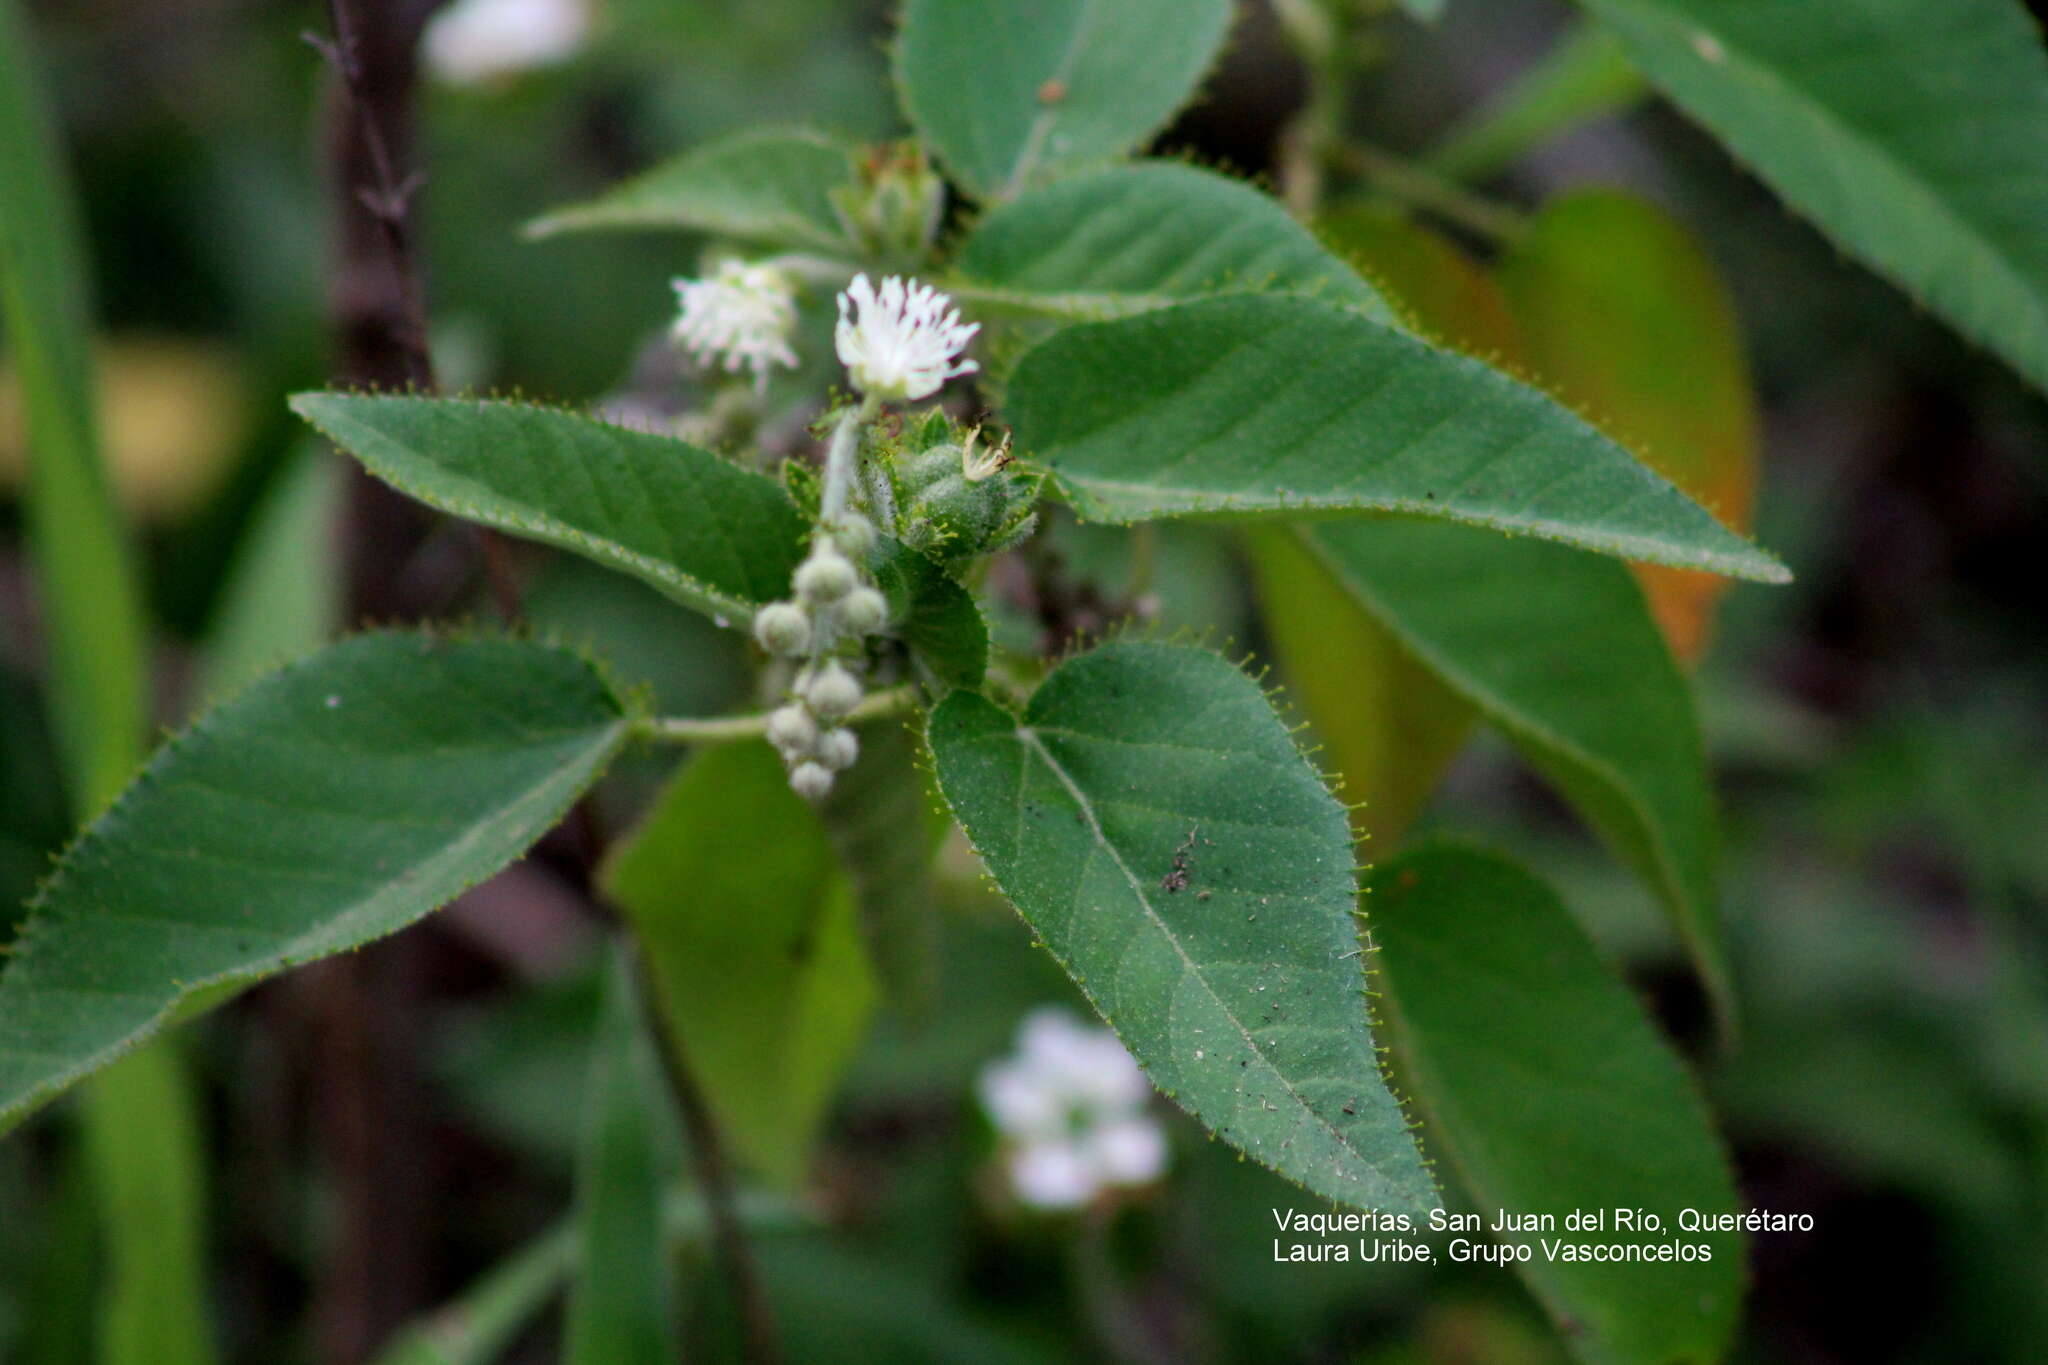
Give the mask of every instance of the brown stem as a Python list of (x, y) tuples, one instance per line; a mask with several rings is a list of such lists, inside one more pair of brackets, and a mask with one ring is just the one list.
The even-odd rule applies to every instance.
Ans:
[(783, 1357), (777, 1324), (737, 1207), (734, 1177), (718, 1127), (680, 1041), (660, 1013), (658, 988), (642, 957), (635, 955), (647, 1025), (658, 1042), (667, 1079), (684, 1123), (695, 1173), (707, 1207), (718, 1254), (728, 1276), (741, 1321), (743, 1359), (750, 1365), (778, 1365)]

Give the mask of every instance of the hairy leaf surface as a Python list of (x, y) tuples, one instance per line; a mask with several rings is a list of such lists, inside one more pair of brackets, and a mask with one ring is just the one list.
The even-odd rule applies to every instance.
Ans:
[(400, 930), (520, 855), (595, 778), (628, 733), (622, 705), (589, 662), (570, 652), (534, 643), (392, 632), (346, 640), (258, 683), (165, 747), (70, 851), (40, 895), (0, 978), (0, 1127), (160, 1028), (182, 1000), (210, 987), (247, 982)]
[(371, 473), (430, 506), (513, 534), (567, 549), (642, 579), (681, 603), (732, 624), (744, 624), (758, 605), (785, 596), (803, 544), (804, 523), (778, 483), (683, 442), (562, 412), (512, 402), (314, 393), (294, 396), (293, 409), (362, 462)]
[(1305, 293), (1388, 318), (1392, 316), (1374, 289), (1292, 218), (1278, 202), (1248, 184), (1177, 162), (1150, 161), (1087, 172), (1033, 192), (988, 214), (966, 241), (957, 262), (966, 298), (1072, 319), (1100, 319), (1138, 312), (1212, 292), (1268, 290)]
[(1122, 522), (1181, 515), (1303, 516), (1344, 511), (1380, 511), (1463, 522), (1565, 542), (1606, 553), (1771, 581), (1789, 578), (1779, 561), (1731, 531), (1616, 444), (1549, 397), (1472, 358), (1444, 350), (1358, 313), (1302, 297), (1239, 295), (1190, 302), (1119, 320), (1067, 327), (1025, 355), (1011, 383), (1007, 405), (1020, 448), (1050, 472), (1084, 516)]
[(527, 225), (527, 235), (538, 239), (566, 232), (599, 229), (681, 229), (839, 255), (858, 251), (833, 203), (832, 192), (856, 182), (856, 150), (841, 140), (803, 129), (756, 129), (728, 136), (697, 147), (617, 186), (589, 202), (557, 210)]
[(1125, 641), (1073, 658), (1049, 675), (1019, 718), (978, 694), (955, 692), (932, 713), (929, 736), (942, 792), (1002, 889), (1162, 1089), (1224, 1140), (1319, 1195), (1361, 1207), (1416, 1210), (1435, 1206), (1435, 1193), (1378, 1067), (1363, 991), (1350, 837), (1344, 812), (1306, 762), (1255, 682), (1217, 655), (1181, 646)]
[(2038, 387), (2048, 388), (2048, 62), (2038, 25), (2017, 0), (1829, 0), (1580, 0), (1616, 34), (1644, 73), (1827, 234), (1932, 307), (1964, 334), (2000, 354)]
[(1516, 1266), (1581, 1358), (1602, 1365), (1662, 1365), (1719, 1361), (1733, 1333), (1742, 1292), (1742, 1246), (1738, 1234), (1679, 1231), (1680, 1212), (1731, 1213), (1736, 1197), (1726, 1160), (1692, 1080), (1553, 892), (1519, 868), (1495, 855), (1455, 846), (1431, 846), (1401, 857), (1372, 874), (1367, 900), (1379, 953), (1374, 961), (1391, 1042), (1427, 1119), (1426, 1143), (1447, 1157), (1481, 1209), (1554, 1217), (1557, 1231), (1503, 1232), (1497, 1240), (1536, 1247), (1539, 1238), (1596, 1244), (1659, 1243), (1666, 1238), (1618, 1230), (1571, 1232), (1565, 1216), (1576, 1210), (1642, 1209), (1659, 1217), (1667, 1234), (1711, 1248), (1710, 1261), (1582, 1262), (1536, 1255)]
[(1716, 819), (1691, 691), (1648, 611), (1642, 591), (1623, 564), (1536, 540), (1508, 538), (1439, 523), (1382, 521), (1323, 524), (1300, 530), (1303, 541), (1344, 587), (1425, 667), (1497, 725), (1658, 891), (1724, 1019), (1733, 1007), (1715, 898)]
[(908, 0), (896, 49), (899, 92), (910, 120), (960, 183), (978, 198), (1009, 198), (1065, 169), (1126, 154), (1162, 126), (1190, 95), (1214, 58), (1232, 19), (1229, 0)]

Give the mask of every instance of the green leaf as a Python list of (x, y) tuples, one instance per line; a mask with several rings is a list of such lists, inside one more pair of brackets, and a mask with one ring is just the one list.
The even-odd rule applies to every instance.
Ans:
[(831, 199), (834, 192), (857, 181), (856, 149), (839, 139), (801, 129), (756, 129), (715, 140), (670, 160), (585, 203), (557, 210), (530, 223), (525, 232), (531, 239), (584, 230), (668, 229), (696, 231), (846, 257), (858, 251)]
[[(1497, 275), (1521, 329), (1529, 374), (1730, 526), (1746, 532), (1751, 524), (1760, 440), (1756, 402), (1733, 300), (1704, 248), (1685, 226), (1653, 203), (1622, 191), (1595, 189), (1566, 194), (1547, 203), (1503, 257)], [(1729, 584), (1717, 577), (1661, 566), (1645, 566), (1640, 573), (1658, 621), (1683, 659), (1694, 660), (1704, 651), (1716, 603)]]
[(102, 470), (94, 402), (82, 230), (43, 96), (41, 68), (15, 0), (0, 0), (0, 202), (0, 318), (21, 383), (31, 457), (26, 505), (30, 547), (49, 652), (54, 729), (67, 768), (72, 806), (82, 817), (97, 812), (129, 778), (141, 754), (146, 710), (143, 610), (125, 536)]
[(1040, 686), (1020, 720), (978, 694), (954, 693), (932, 713), (928, 733), (942, 792), (1001, 888), (1161, 1088), (1224, 1140), (1321, 1196), (1360, 1207), (1416, 1210), (1435, 1207), (1435, 1193), (1379, 1069), (1363, 995), (1350, 836), (1343, 808), (1329, 795), (1254, 681), (1219, 657), (1191, 647), (1129, 642), (1111, 644), (1063, 663)]
[(880, 538), (867, 565), (889, 605), (889, 628), (910, 646), (938, 680), (950, 687), (978, 688), (985, 676), (988, 658), (988, 627), (972, 594), (934, 562), (892, 538)]
[(289, 659), (301, 657), (329, 640), (342, 616), (341, 590), (329, 538), (340, 504), (344, 466), (316, 438), (306, 437), (255, 512), (235, 555), (207, 636), (199, 696), (222, 697)]
[(1185, 303), (1128, 318), (1065, 328), (1024, 356), (1010, 387), (1008, 410), (1020, 448), (1050, 472), (1082, 515), (1121, 523), (1175, 515), (1280, 515), (1373, 510), (1458, 521), (1558, 540), (1607, 553), (1777, 582), (1790, 578), (1779, 561), (1725, 528), (1620, 447), (1546, 396), (1469, 357), (1449, 352), (1365, 316), (1306, 298), (1243, 294)]
[(955, 267), (965, 280), (956, 290), (965, 298), (1066, 318), (1100, 319), (1153, 309), (1179, 300), (1227, 290), (1270, 290), (1310, 294), (1390, 320), (1392, 315), (1375, 290), (1290, 216), (1278, 202), (1245, 183), (1176, 162), (1148, 161), (1081, 174), (1000, 206), (980, 222), (961, 250)]
[(1290, 527), (1262, 527), (1247, 537), (1248, 558), (1255, 575), (1267, 637), (1293, 698), (1323, 744), (1317, 760), (1340, 777), (1355, 831), (1368, 857), (1392, 847), (1416, 818), (1473, 729), (1472, 703), (1444, 685), (1306, 549)]
[(661, 1202), (669, 1167), (679, 1153), (678, 1134), (658, 1060), (643, 1025), (644, 1013), (635, 988), (630, 956), (624, 949), (616, 952), (607, 974), (585, 1106), (584, 1136), (578, 1158), (576, 1231), (579, 1266), (565, 1309), (563, 1358), (567, 1365), (669, 1365), (677, 1359), (680, 1342), (673, 1269), (663, 1235)]
[(109, 1259), (100, 1308), (98, 1361), (103, 1365), (204, 1365), (217, 1359), (206, 1314), (204, 1144), (184, 1063), (172, 1039), (162, 1039), (122, 1059), (86, 1089), (86, 1119), (82, 1129), (91, 1162)]
[(262, 681), (166, 746), (69, 852), (38, 898), (0, 980), (0, 1128), (156, 1031), (186, 999), (211, 987), (244, 983), (397, 931), (511, 861), (553, 823), (620, 747), (629, 729), (624, 708), (589, 662), (567, 651), (526, 642), (391, 632), (347, 640)]
[(1725, 1023), (1732, 1019), (1733, 1004), (1715, 898), (1716, 819), (1691, 691), (1651, 618), (1641, 590), (1624, 565), (1547, 543), (1430, 522), (1328, 523), (1299, 530), (1303, 542), (1336, 578), (1417, 660), (1501, 729), (1660, 894)]
[[(1532, 1259), (1515, 1267), (1561, 1326), (1565, 1340), (1582, 1359), (1602, 1365), (1664, 1365), (1719, 1361), (1734, 1331), (1744, 1279), (1739, 1235), (1679, 1231), (1681, 1210), (1717, 1215), (1734, 1211), (1735, 1193), (1727, 1163), (1692, 1080), (1551, 890), (1496, 855), (1454, 845), (1415, 851), (1375, 871), (1367, 888), (1382, 1002), (1392, 1044), (1426, 1118), (1425, 1144), (1448, 1158), (1481, 1209), (1556, 1217), (1556, 1232), (1502, 1232), (1498, 1240), (1535, 1248)], [(1541, 1239), (1600, 1244), (1704, 1243), (1710, 1261), (1588, 1262), (1548, 1258), (1535, 1245)], [(1661, 1218), (1665, 1235), (1565, 1231), (1565, 1216), (1575, 1210), (1643, 1209)]]
[(778, 483), (681, 441), (610, 425), (568, 413), (511, 402), (311, 393), (293, 397), (293, 409), (358, 459), (377, 477), (432, 507), (526, 538), (561, 547), (640, 578), (684, 605), (734, 625), (746, 624), (756, 606), (785, 596), (802, 547), (804, 524)]
[(964, 188), (983, 200), (1007, 198), (1073, 167), (1121, 156), (1145, 141), (1189, 98), (1219, 49), (1232, 19), (1227, 0), (908, 0), (895, 52), (899, 89), (908, 118)]
[(1411, 17), (1422, 22), (1433, 23), (1442, 16), (1447, 0), (1399, 0), (1401, 8)]
[[(643, 947), (662, 1011), (703, 1086), (709, 1106), (740, 1160), (785, 1186), (799, 1183), (833, 1089), (866, 1029), (876, 992), (855, 928), (853, 904), (817, 815), (791, 791), (782, 763), (764, 743), (711, 746), (687, 761), (637, 829), (614, 849), (600, 877), (607, 897), (619, 906)], [(871, 760), (865, 755), (844, 780), (854, 778)]]
[(1844, 0), (1822, 5), (1788, 0), (1580, 0), (1620, 38), (1634, 63), (1660, 88), (1839, 244), (1915, 295), (1965, 335), (1999, 353), (2038, 387), (2048, 388), (2048, 63), (2037, 24), (2016, 0)]
[(1647, 97), (1649, 88), (1610, 32), (1582, 19), (1533, 66), (1521, 74), (1483, 109), (1456, 124), (1425, 160), (1426, 168), (1451, 179), (1474, 181), (1492, 177), (1547, 140), (1600, 117), (1632, 107)]
[(897, 720), (883, 720), (862, 728), (860, 761), (841, 775), (818, 811), (833, 849), (853, 891), (860, 925), (871, 959), (894, 1004), (910, 1017), (921, 1018), (936, 992), (938, 967), (938, 895), (930, 872), (936, 851), (949, 823), (939, 815), (918, 762), (918, 747), (909, 729)]

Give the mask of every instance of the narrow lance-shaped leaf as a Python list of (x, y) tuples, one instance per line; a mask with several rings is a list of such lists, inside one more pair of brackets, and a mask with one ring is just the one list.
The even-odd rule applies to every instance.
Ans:
[(0, 980), (0, 1128), (153, 1033), (196, 991), (250, 981), (397, 931), (518, 857), (595, 778), (629, 731), (622, 705), (588, 660), (565, 650), (518, 641), (379, 632), (340, 643), (251, 687), (166, 746), (68, 853), (38, 898)]
[(1101, 319), (1136, 312), (1215, 292), (1260, 290), (1304, 293), (1391, 319), (1383, 299), (1350, 266), (1326, 249), (1276, 201), (1248, 184), (1177, 162), (1149, 161), (1079, 174), (994, 209), (972, 232), (955, 263), (962, 280), (956, 292), (977, 303), (1075, 319)]
[(1426, 668), (1500, 728), (1659, 893), (1725, 1024), (1732, 1023), (1734, 1006), (1715, 898), (1716, 819), (1691, 693), (1625, 565), (1536, 540), (1500, 537), (1462, 526), (1387, 521), (1323, 524), (1298, 530), (1303, 542), (1348, 592)]
[(759, 129), (715, 140), (662, 164), (585, 203), (559, 209), (527, 225), (528, 237), (542, 238), (566, 232), (600, 229), (664, 229), (689, 230), (843, 256), (858, 250), (834, 204), (832, 195), (857, 181), (855, 149), (838, 139), (806, 130)]
[(960, 183), (978, 198), (1007, 198), (1066, 169), (1123, 155), (1160, 128), (1190, 95), (1217, 53), (1232, 18), (1229, 0), (908, 0), (895, 50), (899, 92), (910, 120)]
[(785, 1187), (798, 1185), (834, 1087), (865, 1031), (876, 989), (855, 928), (853, 903), (817, 815), (791, 789), (782, 762), (766, 744), (751, 742), (709, 747), (687, 761), (641, 823), (608, 857), (600, 881), (642, 944), (662, 1015), (688, 1056), (714, 1116), (740, 1161)]
[[(1685, 226), (1651, 202), (1620, 191), (1594, 189), (1563, 195), (1546, 204), (1502, 259), (1498, 274), (1525, 341), (1528, 372), (1738, 532), (1749, 529), (1757, 474), (1759, 436), (1754, 394), (1732, 299), (1706, 252)], [(1639, 571), (1658, 621), (1682, 658), (1695, 661), (1706, 648), (1715, 605), (1729, 585), (1724, 578), (1662, 566), (1643, 566)]]
[(2037, 23), (2017, 0), (1833, 0), (1580, 0), (1617, 35), (1641, 71), (1825, 232), (1941, 314), (1962, 333), (2000, 354), (2038, 387), (2048, 389), (2048, 60)]
[(1349, 829), (1342, 809), (1310, 768), (1255, 682), (1224, 660), (1196, 648), (1126, 641), (1067, 661), (1043, 682), (1020, 718), (975, 693), (954, 693), (933, 712), (928, 732), (942, 792), (1001, 888), (1161, 1088), (1224, 1140), (1321, 1196), (1360, 1207), (1414, 1210), (1435, 1207), (1435, 1193), (1379, 1069), (1365, 1003)]
[(86, 815), (98, 810), (129, 777), (141, 754), (145, 709), (143, 613), (124, 535), (102, 468), (94, 403), (82, 228), (58, 159), (56, 135), (43, 104), (41, 73), (15, 0), (0, 0), (0, 196), (0, 325), (4, 325), (8, 355), (21, 380), (31, 459), (27, 512), (30, 545), (50, 653), (52, 680), (49, 695), (75, 809)]
[(676, 600), (728, 624), (745, 624), (757, 606), (785, 595), (802, 547), (804, 524), (778, 483), (686, 443), (563, 412), (511, 402), (313, 393), (295, 396), (292, 408), (398, 490), (451, 514), (575, 552), (640, 578)]
[(661, 1198), (680, 1153), (677, 1130), (657, 1058), (646, 1030), (628, 952), (619, 950), (608, 967), (585, 1104), (585, 1127), (577, 1164), (577, 1272), (566, 1305), (563, 1356), (566, 1365), (672, 1365), (680, 1348), (673, 1268), (662, 1228)]
[[(1691, 1078), (1552, 892), (1513, 864), (1477, 850), (1439, 845), (1416, 851), (1374, 871), (1366, 899), (1378, 948), (1375, 964), (1389, 1038), (1426, 1120), (1425, 1144), (1446, 1158), (1480, 1208), (1554, 1221), (1497, 1237), (1532, 1251), (1516, 1268), (1561, 1327), (1574, 1354), (1597, 1365), (1703, 1365), (1720, 1360), (1734, 1331), (1743, 1283), (1741, 1238), (1732, 1232), (1684, 1231), (1680, 1216), (1688, 1209), (1711, 1218), (1734, 1212), (1735, 1194), (1727, 1163)], [(1546, 1250), (1549, 1245), (1662, 1248), (1676, 1242), (1705, 1248), (1702, 1259), (1576, 1259)], [(1661, 1233), (1616, 1227), (1615, 1211), (1640, 1210), (1661, 1219)], [(1597, 1231), (1572, 1231), (1565, 1221), (1575, 1211), (1600, 1211), (1609, 1223)]]
[(1455, 354), (1357, 313), (1304, 297), (1241, 295), (1194, 301), (1127, 318), (1066, 328), (1026, 354), (1011, 381), (1007, 406), (1020, 449), (1049, 472), (1084, 516), (1123, 522), (1184, 515), (1287, 516), (1376, 511), (1450, 520), (1562, 541), (1605, 553), (1775, 582), (1790, 578), (1779, 561), (1731, 531), (1606, 436), (1543, 394), (1470, 357)]

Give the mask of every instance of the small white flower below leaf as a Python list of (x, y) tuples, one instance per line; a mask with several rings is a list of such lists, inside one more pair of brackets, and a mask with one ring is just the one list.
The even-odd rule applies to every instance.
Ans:
[(705, 280), (679, 279), (673, 281), (681, 312), (671, 332), (675, 340), (703, 367), (719, 366), (729, 373), (751, 369), (757, 389), (765, 387), (773, 366), (796, 367), (799, 360), (790, 343), (798, 323), (793, 282), (782, 269), (728, 259)]
[(948, 379), (977, 371), (977, 362), (958, 358), (980, 329), (979, 324), (962, 324), (949, 296), (929, 286), (890, 275), (877, 291), (863, 273), (838, 297), (839, 319), (835, 335), (837, 353), (857, 388), (882, 401), (918, 401), (933, 395)]
[(423, 37), (425, 64), (439, 80), (455, 85), (474, 85), (507, 78), (526, 70), (560, 64), (583, 48), (591, 27), (591, 7), (587, 0), (461, 0), (434, 16)]
[(1070, 1209), (1089, 1203), (1106, 1189), (1149, 1184), (1165, 1172), (1168, 1156), (1165, 1131), (1147, 1108), (1152, 1089), (1138, 1066), (1111, 1031), (1082, 1025), (1065, 1011), (1049, 1007), (1032, 1012), (1020, 1027), (1018, 1051), (985, 1067), (978, 1081), (982, 1104), (1005, 1143), (1004, 1167), (1017, 1200), (1042, 1210)]

